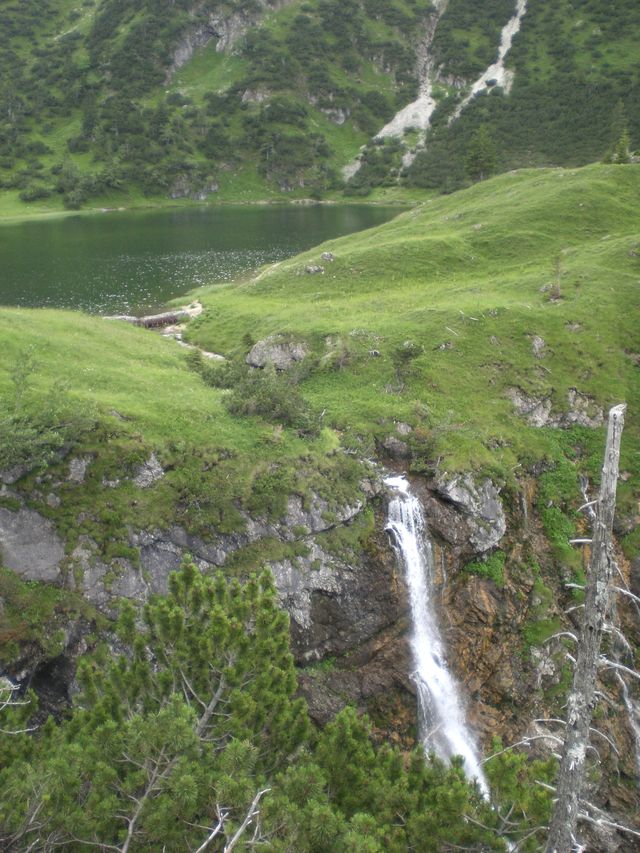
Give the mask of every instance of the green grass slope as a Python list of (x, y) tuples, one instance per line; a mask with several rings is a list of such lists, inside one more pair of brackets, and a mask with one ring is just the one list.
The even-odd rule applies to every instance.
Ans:
[[(6, 190), (1, 201), (14, 212), (17, 203), (77, 208), (91, 199), (96, 206), (138, 205), (144, 198), (195, 197), (217, 191), (220, 199), (256, 199), (279, 194), (316, 195), (340, 183), (338, 170), (395, 111), (414, 96), (414, 49), (431, 6), (422, 0), (396, 0), (391, 7), (361, 0), (272, 3), (265, 0), (204, 1), (88, 0), (78, 9), (63, 0), (47, 0), (42, 5), (29, 0), (21, 4), (10, 2), (0, 9), (0, 24), (7, 36), (0, 45), (0, 189)], [(241, 32), (230, 48), (218, 53), (215, 35), (175, 72), (172, 65), (176, 50), (194, 36), (226, 28)]]
[[(466, 183), (465, 158), (473, 134), (481, 124), (488, 126), (496, 148), (498, 171), (529, 166), (563, 165), (577, 166), (602, 159), (610, 153), (620, 137), (621, 124), (628, 123), (632, 150), (640, 145), (640, 7), (629, 0), (527, 0), (527, 10), (506, 62), (515, 74), (511, 92), (507, 94), (499, 87), (475, 99), (451, 127), (446, 121), (457, 102), (467, 91), (458, 83), (475, 79), (495, 59), (496, 31), (513, 13), (514, 3), (503, 0), (452, 0), (439, 26), (434, 45), (440, 76), (445, 80), (457, 79), (458, 87), (447, 86), (434, 117), (427, 150), (420, 154), (409, 171), (408, 180), (412, 185), (450, 190)], [(493, 56), (487, 52), (487, 35), (493, 42)]]
[[(451, 196), (434, 199), (380, 227), (326, 244), (315, 250), (265, 270), (252, 281), (200, 292), (207, 311), (190, 328), (190, 338), (210, 348), (243, 358), (249, 342), (277, 332), (308, 341), (316, 357), (299, 386), (324, 417), (324, 422), (341, 432), (345, 445), (366, 453), (393, 430), (394, 420), (414, 426), (413, 442), (419, 465), (442, 470), (483, 469), (509, 482), (523, 466), (558, 455), (558, 430), (529, 427), (516, 413), (506, 394), (512, 386), (538, 397), (550, 395), (557, 412), (567, 411), (567, 393), (573, 388), (592, 397), (602, 408), (626, 399), (630, 409), (624, 465), (639, 468), (638, 306), (640, 294), (640, 168), (629, 166), (596, 166), (578, 170), (534, 170), (507, 174)], [(535, 335), (544, 339), (543, 358), (535, 357), (532, 348)], [(308, 275), (306, 265), (323, 263), (325, 274)], [(335, 261), (320, 261), (321, 251), (333, 252)]]
[[(251, 280), (199, 290), (206, 311), (187, 328), (191, 341), (230, 357), (228, 365), (199, 364), (175, 344), (143, 330), (74, 313), (4, 309), (0, 311), (4, 371), (0, 371), (0, 390), (6, 410), (11, 399), (11, 369), (25, 349), (32, 349), (39, 366), (31, 379), (25, 399), (33, 411), (60, 380), (74, 402), (92, 406), (97, 426), (82, 437), (79, 450), (96, 457), (83, 490), (65, 485), (61, 507), (42, 507), (73, 538), (87, 532), (111, 551), (127, 542), (127, 524), (162, 525), (177, 520), (197, 531), (212, 523), (223, 533), (243, 527), (238, 510), (279, 514), (285, 494), (316, 488), (335, 502), (356, 490), (361, 471), (355, 459), (385, 453), (384, 445), (399, 421), (410, 425), (411, 468), (421, 472), (483, 470), (508, 487), (541, 463), (575, 462), (597, 480), (602, 441), (602, 430), (535, 428), (517, 414), (507, 395), (511, 387), (535, 397), (550, 397), (556, 415), (568, 411), (568, 393), (575, 388), (603, 409), (624, 399), (630, 405), (622, 465), (632, 474), (640, 472), (640, 409), (638, 309), (640, 290), (640, 167), (596, 166), (578, 170), (534, 170), (507, 174), (451, 196), (433, 199), (380, 227), (343, 238), (266, 269)], [(310, 355), (286, 378), (247, 370), (243, 360), (252, 343), (275, 333), (306, 343)], [(132, 471), (154, 450), (169, 473), (153, 490), (139, 490), (131, 482)], [(632, 512), (634, 476), (621, 484), (620, 512)], [(122, 488), (105, 491), (101, 479), (122, 480)], [(535, 335), (545, 341), (538, 358), (533, 351)], [(325, 273), (308, 274), (307, 265), (323, 264)], [(334, 253), (334, 261), (320, 259), (323, 251)], [(33, 474), (23, 488), (36, 488)]]
[[(18, 423), (33, 416), (45, 419), (53, 397), (68, 412), (83, 412), (86, 426), (75, 439), (74, 450), (92, 461), (81, 487), (67, 480), (67, 459), (48, 467), (45, 481), (39, 480), (44, 468), (37, 468), (17, 484), (21, 494), (54, 522), (66, 538), (71, 551), (81, 535), (92, 536), (106, 558), (135, 557), (128, 545), (128, 525), (138, 528), (166, 527), (178, 523), (200, 535), (223, 534), (243, 529), (242, 510), (279, 518), (289, 493), (307, 494), (310, 482), (334, 504), (357, 489), (361, 468), (337, 453), (338, 438), (327, 428), (306, 439), (294, 430), (280, 430), (258, 419), (233, 417), (222, 403), (226, 393), (207, 387), (187, 365), (185, 353), (173, 340), (120, 323), (77, 313), (45, 310), (0, 309), (0, 335), (4, 344), (0, 388), (3, 417), (16, 411)], [(132, 481), (134, 472), (155, 452), (167, 474), (153, 489), (138, 488)], [(27, 353), (36, 368), (29, 376), (22, 370), (18, 403), (13, 382)], [(61, 503), (49, 507), (46, 496), (53, 478)], [(15, 508), (15, 499), (1, 495), (0, 504)], [(11, 436), (3, 434), (0, 443), (0, 459)], [(104, 479), (117, 485), (105, 489)]]
[[(71, 452), (90, 461), (82, 484), (69, 479), (68, 457), (28, 474), (0, 498), (0, 505), (16, 510), (19, 498), (54, 521), (71, 552), (88, 537), (117, 574), (119, 558), (138, 561), (130, 530), (180, 526), (205, 539), (244, 531), (247, 514), (277, 522), (285, 513), (287, 496), (320, 494), (327, 502), (329, 514), (360, 496), (365, 457), (428, 476), (466, 470), (490, 475), (501, 487), (506, 510), (517, 514), (522, 492), (537, 478), (537, 509), (550, 549), (535, 540), (556, 578), (581, 580), (581, 557), (567, 542), (581, 530), (579, 473), (587, 474), (592, 485), (598, 481), (605, 430), (576, 426), (566, 429), (532, 427), (515, 410), (507, 394), (512, 387), (537, 398), (548, 397), (557, 416), (569, 410), (568, 393), (575, 388), (602, 410), (624, 399), (629, 407), (623, 442), (616, 528), (627, 558), (637, 557), (640, 547), (637, 507), (640, 470), (640, 336), (637, 323), (640, 294), (640, 166), (594, 166), (576, 170), (531, 170), (503, 175), (458, 193), (428, 201), (380, 227), (331, 242), (264, 270), (249, 280), (199, 289), (205, 311), (186, 330), (193, 343), (228, 356), (226, 364), (205, 361), (152, 332), (78, 313), (0, 308), (3, 357), (0, 367), (0, 458), (11, 438), (5, 431), (6, 418), (46, 420), (52, 395), (64, 402), (60, 411), (84, 413), (84, 426)], [(286, 375), (248, 369), (244, 359), (253, 343), (274, 333), (305, 344), (309, 355)], [(235, 552), (224, 568), (233, 574), (309, 553), (294, 529), (294, 541), (268, 537)], [(374, 528), (370, 514), (341, 533), (332, 545), (342, 552), (365, 548)], [(149, 489), (135, 484), (135, 472), (155, 452), (166, 474)], [(490, 572), (502, 583), (502, 551), (488, 564), (473, 564), (469, 571)], [(529, 641), (537, 642), (553, 631), (542, 607)], [(15, 612), (30, 598), (30, 589), (6, 589)], [(30, 376), (19, 371), (27, 351), (38, 367)], [(399, 440), (408, 444), (404, 458), (391, 458)], [(43, 643), (36, 629), (24, 628), (24, 637)], [(56, 614), (63, 603), (46, 599), (45, 604)], [(322, 264), (325, 273), (308, 274), (307, 266)]]

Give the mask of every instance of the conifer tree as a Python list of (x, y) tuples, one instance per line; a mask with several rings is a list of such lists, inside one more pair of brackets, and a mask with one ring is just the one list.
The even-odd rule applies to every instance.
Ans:
[(486, 125), (481, 125), (472, 136), (468, 146), (465, 161), (465, 169), (470, 178), (475, 181), (481, 181), (488, 177), (495, 171), (497, 164), (497, 154), (494, 142)]
[(84, 689), (73, 717), (61, 727), (49, 722), (38, 741), (38, 753), (30, 761), (16, 762), (1, 776), (0, 815), (5, 846), (17, 849), (93, 844), (125, 853), (133, 849), (195, 849), (203, 833), (202, 822), (224, 824), (225, 832), (232, 833), (241, 822), (266, 775), (283, 765), (307, 735), (307, 717), (303, 702), (292, 698), (297, 682), (288, 643), (288, 618), (279, 608), (271, 576), (266, 573), (243, 584), (203, 576), (189, 559), (171, 576), (169, 594), (146, 605), (141, 625), (131, 604), (123, 606), (117, 633), (129, 651), (110, 663), (108, 653), (83, 664), (78, 675)]

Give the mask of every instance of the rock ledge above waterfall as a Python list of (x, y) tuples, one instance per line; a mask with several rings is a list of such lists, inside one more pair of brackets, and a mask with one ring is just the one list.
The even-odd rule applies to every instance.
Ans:
[(499, 543), (506, 530), (506, 520), (498, 489), (488, 477), (478, 484), (470, 473), (452, 476), (444, 475), (436, 481), (434, 489), (439, 496), (455, 505), (455, 508), (463, 514), (469, 526), (469, 543), (477, 553), (482, 553), (488, 551)]

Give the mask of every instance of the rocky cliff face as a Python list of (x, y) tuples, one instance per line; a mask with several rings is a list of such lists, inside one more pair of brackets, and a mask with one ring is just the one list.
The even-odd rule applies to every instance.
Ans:
[[(204, 47), (214, 40), (216, 52), (231, 52), (249, 29), (261, 20), (268, 11), (276, 11), (291, 3), (291, 0), (256, 0), (254, 8), (211, 12), (205, 21), (197, 23), (194, 19), (194, 24), (188, 31), (175, 49), (168, 75), (168, 80), (192, 58), (196, 50)], [(194, 17), (198, 10), (197, 5), (194, 10)]]
[[(119, 598), (126, 597), (140, 603), (166, 590), (169, 573), (178, 568), (183, 554), (190, 553), (203, 572), (227, 567), (242, 550), (276, 541), (285, 547), (284, 557), (264, 559), (273, 572), (283, 607), (290, 614), (293, 651), (301, 667), (301, 690), (317, 723), (325, 723), (349, 702), (371, 713), (378, 735), (410, 746), (415, 736), (415, 693), (408, 639), (410, 629), (406, 589), (384, 530), (387, 496), (376, 468), (361, 485), (360, 497), (329, 514), (326, 502), (316, 494), (309, 502), (291, 494), (282, 517), (275, 521), (246, 516), (242, 533), (197, 537), (176, 524), (166, 529), (130, 530), (130, 546), (139, 552), (139, 562), (119, 557), (107, 562), (92, 539), (84, 536), (71, 551), (50, 521), (25, 503), (11, 486), (4, 485), (3, 498), (15, 501), (14, 507), (0, 506), (0, 551), (3, 564), (27, 580), (44, 581), (81, 593), (100, 613), (112, 618)], [(526, 734), (556, 734), (553, 722), (532, 722), (562, 717), (562, 701), (570, 676), (564, 639), (543, 640), (578, 617), (563, 612), (571, 602), (554, 565), (535, 510), (535, 479), (522, 481), (519, 493), (502, 493), (493, 481), (468, 475), (414, 480), (413, 487), (421, 497), (435, 550), (443, 632), (451, 667), (466, 694), (468, 718), (488, 750), (493, 735), (514, 743)], [(75, 659), (86, 650), (92, 623), (77, 618), (67, 625), (61, 653), (48, 658), (31, 647), (15, 660), (9, 675), (39, 690), (46, 708), (60, 708), (72, 689)], [(627, 812), (636, 803), (627, 783), (635, 777), (635, 746), (621, 701), (620, 685), (610, 679), (601, 685), (612, 706), (600, 727), (619, 744), (618, 753), (605, 742), (599, 746), (606, 773), (601, 783), (614, 807)], [(341, 540), (373, 514), (374, 522), (355, 548)], [(500, 554), (501, 573), (482, 572)], [(78, 460), (71, 460), (69, 470), (81, 475)], [(160, 477), (157, 467), (145, 465), (139, 476), (152, 470)], [(609, 784), (616, 773), (624, 784)], [(633, 567), (624, 566), (632, 584)]]

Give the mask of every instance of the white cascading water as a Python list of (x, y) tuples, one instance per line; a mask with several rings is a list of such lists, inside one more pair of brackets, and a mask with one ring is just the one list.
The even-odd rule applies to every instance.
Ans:
[(413, 631), (411, 644), (415, 668), (413, 675), (417, 689), (420, 734), (425, 750), (432, 751), (445, 761), (456, 755), (463, 756), (465, 773), (469, 779), (476, 779), (484, 795), (488, 797), (488, 789), (472, 734), (466, 725), (456, 683), (446, 666), (443, 647), (434, 610), (433, 581), (434, 562), (426, 525), (419, 500), (411, 494), (408, 481), (403, 477), (390, 477), (385, 479), (386, 484), (395, 494), (390, 502), (386, 529), (391, 535), (393, 544), (404, 569), (410, 597)]

